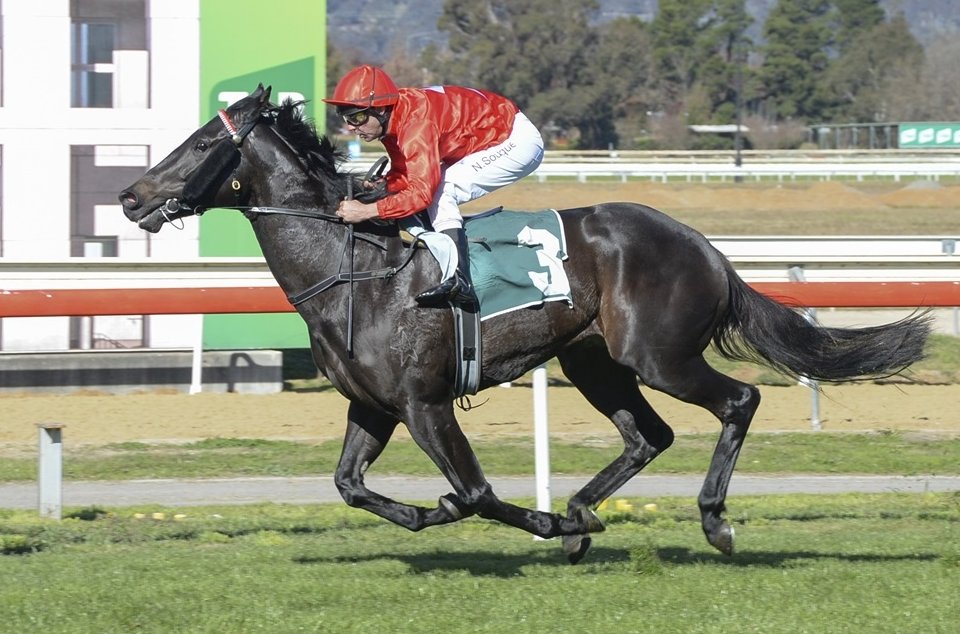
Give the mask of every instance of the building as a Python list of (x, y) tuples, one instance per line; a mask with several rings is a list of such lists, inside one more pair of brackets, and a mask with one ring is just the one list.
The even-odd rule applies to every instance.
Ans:
[[(325, 3), (264, 3), (253, 0), (0, 0), (0, 258), (53, 260), (63, 258), (132, 257), (187, 258), (202, 255), (258, 255), (243, 223), (213, 219), (210, 223), (228, 228), (205, 232), (206, 221), (187, 221), (182, 232), (166, 228), (158, 234), (147, 234), (124, 218), (116, 195), (179, 144), (201, 123), (254, 88), (259, 81), (273, 84), (275, 101), (288, 95), (318, 102), (325, 84)], [(213, 328), (209, 317), (181, 316), (0, 318), (0, 351), (45, 351), (113, 347), (179, 348), (193, 346), (205, 321), (204, 338), (213, 331), (211, 347), (288, 346), (300, 335), (290, 333), (290, 316), (218, 316)], [(267, 330), (274, 336), (245, 341), (236, 334), (253, 330), (241, 325), (258, 318), (283, 322)]]

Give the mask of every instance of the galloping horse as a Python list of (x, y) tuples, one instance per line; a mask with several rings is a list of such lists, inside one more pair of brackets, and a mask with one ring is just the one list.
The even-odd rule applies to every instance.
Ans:
[[(481, 389), (513, 380), (555, 356), (564, 373), (594, 407), (610, 419), (623, 438), (624, 451), (569, 500), (566, 515), (525, 509), (497, 498), (454, 415), (456, 361), (450, 311), (418, 307), (413, 295), (436, 282), (437, 266), (425, 249), (410, 249), (393, 225), (357, 224), (355, 233), (332, 213), (351, 188), (360, 191), (358, 176), (337, 171), (343, 155), (304, 118), (296, 103), (272, 104), (262, 85), (203, 126), (119, 196), (126, 218), (155, 233), (167, 222), (214, 207), (239, 209), (248, 217), (268, 265), (281, 288), (292, 298), (310, 288), (324, 288), (296, 306), (309, 329), (313, 356), (321, 372), (349, 401), (344, 444), (334, 481), (347, 504), (367, 510), (413, 531), (474, 515), (494, 519), (545, 538), (563, 536), (563, 549), (571, 563), (581, 560), (591, 544), (590, 534), (605, 529), (592, 510), (673, 443), (674, 433), (643, 396), (640, 384), (709, 410), (721, 423), (720, 435), (698, 501), (706, 540), (726, 555), (734, 551), (734, 534), (723, 516), (728, 485), (746, 433), (761, 399), (758, 388), (716, 372), (702, 356), (710, 342), (727, 358), (757, 361), (790, 376), (829, 382), (893, 374), (920, 359), (931, 326), (922, 313), (890, 324), (860, 329), (838, 329), (809, 324), (800, 313), (753, 290), (735, 272), (728, 260), (696, 231), (645, 205), (614, 202), (560, 211), (570, 257), (565, 264), (574, 302), (552, 302), (484, 320)], [(368, 489), (363, 476), (384, 449), (400, 421), (453, 487), (432, 509), (400, 503)], [(345, 258), (360, 272), (390, 271), (363, 281), (338, 284)]]

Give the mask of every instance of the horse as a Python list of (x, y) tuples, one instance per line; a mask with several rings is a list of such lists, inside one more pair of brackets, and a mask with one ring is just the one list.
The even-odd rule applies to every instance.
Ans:
[[(351, 191), (364, 192), (362, 176), (340, 169), (345, 155), (304, 116), (301, 102), (270, 103), (270, 88), (260, 84), (255, 91), (223, 110), (118, 196), (126, 217), (148, 232), (157, 232), (165, 224), (216, 206), (245, 213), (272, 273), (308, 327), (312, 354), (320, 371), (348, 402), (343, 450), (335, 470), (335, 483), (347, 506), (362, 508), (414, 532), (475, 515), (501, 522), (544, 538), (561, 537), (562, 550), (571, 564), (581, 560), (604, 525), (593, 510), (674, 443), (673, 429), (653, 409), (640, 388), (656, 390), (706, 409), (718, 419), (721, 431), (697, 500), (706, 541), (723, 554), (734, 554), (734, 531), (725, 518), (727, 489), (744, 439), (761, 398), (758, 388), (720, 373), (702, 355), (711, 342), (723, 357), (756, 362), (795, 378), (834, 382), (894, 375), (921, 358), (930, 330), (929, 316), (920, 311), (892, 323), (862, 328), (832, 328), (809, 322), (797, 308), (754, 291), (703, 235), (653, 208), (632, 202), (607, 203), (559, 211), (570, 257), (564, 264), (574, 303), (551, 302), (499, 315), (482, 322), (483, 353), (479, 390), (511, 381), (555, 357), (564, 375), (622, 436), (623, 451), (568, 500), (565, 514), (529, 509), (506, 502), (497, 497), (456, 418), (454, 333), (450, 310), (418, 307), (414, 294), (436, 283), (439, 269), (427, 250), (412, 248), (393, 224), (344, 225), (334, 211)], [(453, 488), (431, 508), (406, 504), (378, 494), (366, 487), (363, 476), (384, 450), (401, 421)]]

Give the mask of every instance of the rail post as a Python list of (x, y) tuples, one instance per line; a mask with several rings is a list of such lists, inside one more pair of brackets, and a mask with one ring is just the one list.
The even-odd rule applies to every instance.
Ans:
[[(822, 429), (820, 414), (820, 394), (818, 382), (805, 376), (800, 376), (800, 383), (807, 386), (811, 389), (811, 427), (813, 431), (818, 431)], [(794, 282), (805, 282), (805, 277), (803, 267), (798, 265), (794, 265), (789, 268), (788, 272), (790, 280)], [(813, 326), (817, 326), (816, 315), (816, 309), (812, 308), (805, 308), (802, 313), (805, 320)]]
[(43, 423), (37, 425), (39, 433), (38, 492), (38, 504), (40, 517), (60, 520), (62, 515), (62, 431), (65, 425), (58, 423)]
[(537, 496), (537, 509), (546, 512), (551, 511), (550, 476), (547, 387), (547, 374), (546, 365), (542, 364), (533, 371), (533, 402), (535, 434), (535, 473)]
[(191, 363), (191, 382), (189, 390), (189, 394), (197, 394), (202, 392), (202, 374), (203, 352), (203, 326), (204, 320), (203, 315), (197, 315), (200, 321), (200, 325), (197, 331), (192, 350)]

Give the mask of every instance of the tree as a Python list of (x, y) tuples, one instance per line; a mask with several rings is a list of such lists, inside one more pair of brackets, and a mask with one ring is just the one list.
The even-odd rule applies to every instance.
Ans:
[(904, 17), (900, 14), (888, 22), (882, 22), (856, 36), (850, 43), (846, 52), (834, 61), (828, 74), (828, 83), (839, 105), (832, 109), (832, 119), (836, 121), (863, 122), (882, 122), (891, 120), (890, 89), (896, 86), (903, 87), (904, 81), (921, 76), (924, 60), (923, 48), (912, 35)]
[(707, 120), (718, 123), (733, 123), (736, 116), (736, 103), (739, 89), (742, 93), (749, 84), (749, 72), (746, 67), (752, 44), (746, 33), (753, 20), (747, 12), (744, 0), (715, 0), (714, 12), (716, 17), (708, 41), (714, 53), (700, 69), (697, 83), (701, 85), (708, 100), (710, 113)]
[(652, 24), (655, 66), (659, 80), (662, 110), (676, 116), (683, 112), (689, 123), (710, 122), (730, 122), (734, 119), (737, 88), (738, 67), (745, 62), (751, 44), (745, 33), (752, 21), (745, 8), (745, 0), (663, 0)]
[(588, 56), (584, 75), (592, 84), (581, 88), (590, 92), (594, 101), (593, 116), (606, 118), (613, 129), (619, 147), (629, 148), (634, 146), (641, 137), (647, 136), (645, 129), (648, 112), (655, 109), (656, 97), (655, 85), (656, 81), (651, 54), (651, 37), (649, 25), (636, 18), (619, 18), (597, 27), (597, 35), (594, 48)]
[(886, 18), (884, 10), (879, 0), (833, 0), (835, 8), (834, 18), (836, 35), (835, 42), (838, 52), (842, 54), (850, 49), (857, 39), (864, 33), (871, 31), (885, 22)]
[[(944, 36), (937, 40), (927, 49), (926, 61), (922, 76), (922, 82), (920, 91), (905, 91), (895, 94), (900, 99), (904, 98), (914, 106), (917, 102), (917, 94), (921, 95), (927, 107), (926, 112), (910, 114), (894, 114), (895, 120), (924, 119), (946, 121), (960, 121), (960, 65), (956, 64), (960, 56), (960, 44), (954, 36)], [(887, 99), (892, 102), (892, 98)]]
[(682, 108), (683, 98), (696, 82), (699, 68), (714, 54), (714, 40), (710, 28), (714, 22), (710, 15), (714, 0), (660, 0), (658, 12), (651, 25), (653, 36), (653, 56), (664, 110), (673, 113)]
[(811, 120), (821, 119), (829, 101), (821, 78), (829, 63), (827, 48), (831, 42), (831, 32), (829, 20), (831, 5), (830, 0), (779, 0), (768, 16), (763, 29), (766, 44), (763, 48), (765, 58), (760, 69), (760, 77), (766, 102), (777, 118), (789, 118), (796, 117)]
[[(326, 79), (325, 96), (332, 95), (339, 80), (350, 68), (349, 62), (334, 46), (330, 38), (327, 38), (326, 47)], [(324, 116), (323, 120), (326, 133), (330, 135), (336, 134), (343, 127), (343, 123), (334, 108), (327, 107), (323, 104)]]
[(513, 99), (536, 124), (577, 129), (581, 147), (605, 147), (616, 140), (612, 117), (612, 109), (587, 71), (589, 55), (596, 43), (596, 31), (589, 23), (599, 6), (597, 0), (530, 0), (523, 2), (508, 0), (446, 0), (438, 26), (449, 34), (450, 54), (445, 58), (438, 58), (441, 80), (491, 89)]

